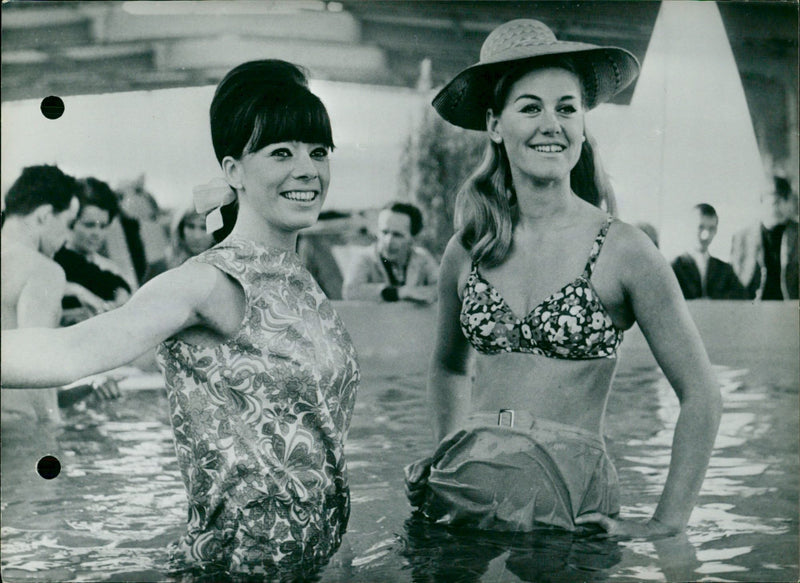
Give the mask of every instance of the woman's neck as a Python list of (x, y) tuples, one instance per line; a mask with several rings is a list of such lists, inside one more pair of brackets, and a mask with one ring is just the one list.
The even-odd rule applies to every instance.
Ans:
[(521, 225), (529, 224), (534, 225), (545, 221), (549, 222), (569, 214), (578, 208), (578, 199), (571, 191), (569, 180), (554, 180), (552, 181), (530, 181), (515, 188), (519, 216), (518, 221)]
[(286, 250), (294, 252), (296, 250), (298, 231), (285, 231), (276, 229), (264, 224), (262, 221), (258, 221), (240, 213), (235, 225), (230, 235), (256, 242), (262, 246)]

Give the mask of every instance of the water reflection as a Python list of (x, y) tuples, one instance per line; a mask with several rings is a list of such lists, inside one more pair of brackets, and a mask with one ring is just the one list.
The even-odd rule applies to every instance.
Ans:
[[(616, 576), (640, 581), (713, 580), (776, 581), (795, 578), (797, 574), (797, 507), (798, 443), (797, 392), (756, 383), (758, 376), (746, 369), (715, 366), (714, 370), (720, 383), (724, 406), (720, 429), (705, 481), (685, 537), (655, 542), (625, 542), (626, 555)], [(610, 449), (618, 468), (627, 500), (637, 500), (636, 506), (623, 507), (622, 515), (644, 517), (652, 515), (668, 470), (672, 435), (679, 411), (679, 404), (669, 384), (656, 368), (651, 372), (641, 369), (618, 378), (609, 408)], [(628, 406), (642, 415), (640, 420), (631, 419), (623, 410)]]
[[(426, 453), (431, 444), (423, 374), (385, 374), (367, 379), (361, 392), (347, 445), (353, 506), (348, 530), (341, 548), (321, 575), (324, 583), (478, 581), (494, 583), (528, 581), (797, 581), (798, 541), (798, 388), (763, 384), (752, 370), (714, 367), (723, 387), (724, 412), (719, 436), (699, 502), (685, 535), (660, 541), (607, 541), (561, 533), (522, 535), (456, 531), (432, 525), (413, 516), (403, 493), (402, 466)], [(2, 575), (8, 581), (64, 581), (68, 580), (165, 581), (166, 547), (183, 532), (187, 500), (177, 466), (163, 391), (132, 392), (109, 408), (76, 412), (63, 428), (2, 426)], [(623, 486), (623, 517), (647, 519), (656, 507), (668, 466), (672, 432), (679, 409), (671, 389), (655, 366), (621, 370), (610, 398), (607, 419), (607, 444)], [(62, 474), (54, 480), (43, 480), (35, 473), (36, 460), (50, 453), (62, 461)]]
[(549, 529), (538, 533), (491, 533), (479, 531), (454, 529), (433, 524), (417, 513), (405, 522), (404, 548), (401, 554), (409, 563), (411, 570), (411, 580), (415, 583), (459, 582), (468, 583), (483, 581), (568, 582), (580, 581), (589, 582), (606, 581), (613, 568), (621, 561), (622, 551), (618, 542)]
[[(15, 581), (36, 580), (41, 581), (96, 580), (115, 574), (120, 581), (163, 581), (160, 571), (166, 561), (165, 546), (177, 536), (184, 520), (185, 496), (175, 460), (174, 448), (160, 393), (149, 392), (130, 396), (95, 409), (67, 409), (64, 426), (2, 425), (2, 563), (4, 580)], [(43, 480), (35, 472), (35, 460), (44, 452), (61, 460), (62, 472), (55, 480)]]

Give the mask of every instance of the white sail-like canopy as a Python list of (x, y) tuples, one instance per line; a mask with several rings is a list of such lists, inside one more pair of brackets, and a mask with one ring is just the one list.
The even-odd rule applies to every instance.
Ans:
[(724, 260), (729, 256), (730, 236), (734, 231), (756, 218), (760, 195), (768, 185), (739, 73), (716, 2), (662, 2), (630, 107), (623, 118), (623, 128), (607, 163), (619, 201), (621, 219), (631, 222), (647, 221), (659, 230), (662, 251), (668, 258), (685, 250), (692, 233), (686, 222), (688, 209), (701, 202), (712, 204), (720, 216), (719, 232), (710, 252)]

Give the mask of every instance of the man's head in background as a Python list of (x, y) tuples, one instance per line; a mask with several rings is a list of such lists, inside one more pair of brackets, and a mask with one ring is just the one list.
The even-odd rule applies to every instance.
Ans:
[(415, 206), (409, 203), (399, 202), (393, 202), (386, 206), (378, 215), (378, 228), (377, 249), (382, 257), (395, 264), (402, 265), (407, 262), (416, 235), (422, 230), (423, 220), (421, 211)]

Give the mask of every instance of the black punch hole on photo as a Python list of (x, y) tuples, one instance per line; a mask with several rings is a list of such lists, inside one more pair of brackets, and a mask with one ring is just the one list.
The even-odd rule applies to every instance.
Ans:
[(49, 119), (57, 119), (63, 115), (65, 108), (63, 100), (57, 96), (48, 96), (43, 99), (41, 103), (41, 110), (44, 116)]
[(37, 471), (41, 477), (48, 480), (56, 478), (59, 474), (61, 469), (61, 465), (58, 459), (53, 456), (47, 455), (40, 459), (37, 465)]

